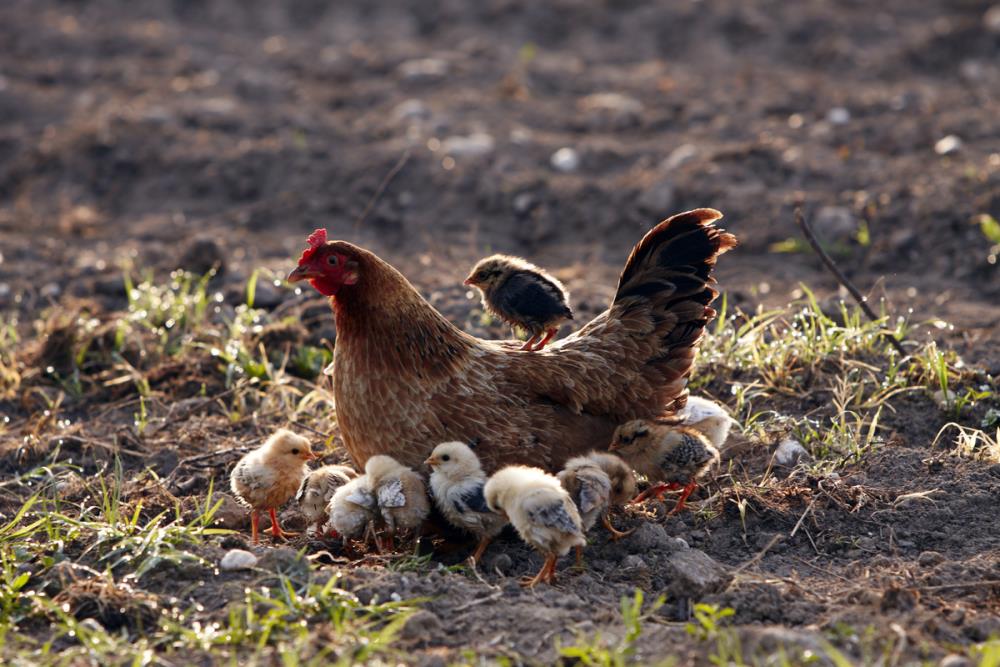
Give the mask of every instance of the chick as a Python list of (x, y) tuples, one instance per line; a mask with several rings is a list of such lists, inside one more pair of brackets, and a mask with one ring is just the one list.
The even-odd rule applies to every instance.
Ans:
[(479, 542), (470, 559), (473, 565), (480, 561), (485, 550), (494, 537), (503, 529), (507, 522), (501, 515), (491, 511), (486, 503), (483, 490), (486, 482), (486, 476), (476, 455), (468, 445), (460, 442), (447, 442), (438, 445), (425, 462), (432, 470), (429, 481), (432, 496), (435, 503), (447, 521), (456, 527), (467, 531), (479, 537)]
[(377, 501), (367, 475), (360, 475), (336, 489), (325, 509), (329, 518), (323, 529), (326, 532), (333, 530), (346, 541), (366, 536), (379, 518)]
[(285, 429), (280, 429), (265, 441), (262, 446), (244, 456), (236, 465), (231, 474), (231, 489), (239, 501), (251, 509), (252, 535), (254, 544), (259, 543), (259, 526), (260, 512), (266, 509), (270, 514), (272, 534), (277, 538), (287, 535), (281, 530), (275, 510), (294, 496), (308, 470), (306, 462), (315, 458), (307, 439)]
[[(636, 481), (632, 469), (616, 455), (594, 451), (586, 455), (569, 459), (558, 476), (560, 482), (570, 495), (579, 511), (584, 532), (589, 532), (600, 516), (603, 525), (611, 534), (612, 541), (620, 539), (631, 533), (616, 530), (611, 523), (609, 515), (611, 506), (621, 506), (628, 502), (636, 493)], [(582, 548), (577, 548), (577, 563), (582, 561)]]
[(484, 488), (484, 493), (489, 510), (505, 515), (523, 540), (545, 556), (545, 562), (535, 577), (521, 581), (523, 586), (533, 587), (542, 581), (549, 583), (553, 581), (557, 559), (574, 547), (586, 545), (579, 513), (572, 500), (557, 478), (537, 468), (522, 466), (509, 466), (495, 473), (487, 482)]
[(536, 351), (542, 349), (556, 333), (563, 322), (573, 319), (573, 313), (568, 303), (569, 295), (561, 283), (542, 269), (520, 258), (502, 255), (493, 255), (479, 261), (464, 282), (481, 290), (484, 308), (509, 324), (525, 330), (531, 336), (520, 349), (528, 351)]
[(329, 503), (336, 490), (359, 475), (349, 466), (333, 465), (325, 465), (308, 472), (303, 480), (295, 497), (303, 513), (309, 522), (315, 524), (318, 535), (324, 534), (323, 526), (328, 521), (327, 508)]
[(689, 396), (685, 407), (677, 413), (683, 425), (696, 429), (706, 436), (717, 449), (722, 448), (735, 421), (720, 404), (698, 396)]
[(416, 532), (429, 514), (430, 508), (426, 487), (422, 477), (411, 469), (401, 464), (392, 457), (384, 455), (377, 455), (369, 458), (365, 467), (370, 486), (375, 495), (381, 517), (384, 521), (390, 540), (399, 532)]
[(665, 491), (684, 488), (671, 514), (676, 514), (683, 509), (687, 498), (697, 486), (697, 479), (719, 460), (719, 452), (706, 436), (694, 428), (669, 424), (663, 424), (648, 420), (634, 420), (621, 425), (616, 429), (610, 449), (619, 453), (636, 471), (657, 483), (635, 498), (633, 502), (640, 502), (652, 495), (661, 500)]

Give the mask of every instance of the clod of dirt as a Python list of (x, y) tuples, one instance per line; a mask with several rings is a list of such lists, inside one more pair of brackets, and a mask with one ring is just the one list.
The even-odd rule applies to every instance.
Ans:
[(194, 240), (187, 245), (177, 260), (177, 267), (198, 275), (203, 275), (215, 268), (218, 276), (225, 272), (225, 259), (219, 244), (213, 239), (203, 238)]
[(248, 510), (230, 495), (225, 493), (220, 493), (216, 495), (217, 501), (222, 500), (213, 517), (213, 525), (220, 528), (233, 530), (237, 530), (245, 528), (249, 522)]
[(923, 551), (918, 557), (918, 564), (922, 567), (932, 567), (944, 562), (946, 560), (944, 555), (936, 551)]
[(793, 467), (800, 462), (810, 458), (808, 451), (797, 441), (790, 438), (785, 438), (779, 445), (774, 453), (774, 460), (776, 464), (787, 467)]
[(894, 585), (889, 587), (883, 592), (880, 603), (880, 609), (883, 613), (891, 610), (908, 611), (916, 607), (919, 601), (919, 593), (915, 590)]
[(252, 345), (255, 350), (262, 343), (267, 350), (283, 351), (289, 348), (294, 348), (303, 344), (310, 333), (298, 320), (284, 320), (265, 325), (260, 332), (255, 335), (252, 341)]
[(226, 571), (235, 571), (253, 568), (258, 562), (257, 556), (250, 552), (240, 549), (231, 549), (222, 558), (219, 565), (221, 570)]
[(503, 575), (507, 574), (510, 572), (513, 565), (513, 561), (510, 556), (504, 553), (500, 553), (495, 555), (487, 561), (487, 569), (491, 572), (497, 572)]
[(652, 551), (661, 552), (668, 552), (682, 549), (683, 540), (678, 540), (668, 535), (663, 525), (656, 523), (646, 522), (641, 524), (633, 533), (622, 541), (622, 545), (631, 553), (643, 553)]
[(439, 636), (442, 632), (442, 624), (440, 618), (432, 612), (425, 610), (419, 610), (409, 617), (403, 626), (400, 631), (400, 638), (404, 640), (421, 640), (426, 642), (429, 638)]
[(648, 570), (649, 566), (641, 556), (637, 554), (630, 554), (621, 561), (620, 568), (627, 570)]
[(594, 93), (583, 98), (579, 101), (578, 106), (585, 116), (586, 125), (589, 129), (602, 130), (617, 130), (635, 126), (640, 124), (644, 108), (641, 102), (635, 98), (617, 93)]
[(148, 593), (134, 589), (128, 585), (117, 583), (110, 579), (101, 577), (82, 581), (75, 581), (53, 598), (53, 602), (70, 610), (77, 620), (92, 619), (97, 621), (107, 630), (112, 631), (127, 627), (135, 632), (154, 627), (159, 616), (156, 598)]
[(265, 551), (258, 561), (258, 566), (262, 569), (269, 570), (279, 574), (282, 574), (294, 579), (304, 579), (308, 578), (310, 571), (308, 562), (302, 558), (296, 550), (286, 547), (281, 547)]
[(702, 551), (695, 549), (676, 551), (665, 560), (663, 569), (666, 578), (669, 582), (668, 589), (674, 596), (681, 598), (700, 599), (707, 595), (722, 592), (729, 584), (732, 579), (732, 574), (728, 568), (714, 560)]
[(671, 180), (664, 178), (654, 182), (639, 195), (637, 202), (641, 210), (656, 216), (664, 217), (674, 209), (677, 197), (676, 188)]

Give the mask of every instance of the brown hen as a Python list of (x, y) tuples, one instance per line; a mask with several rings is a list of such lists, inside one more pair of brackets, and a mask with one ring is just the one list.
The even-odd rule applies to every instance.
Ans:
[(289, 281), (307, 280), (331, 301), (337, 325), (333, 378), (338, 424), (354, 464), (361, 468), (371, 455), (389, 454), (408, 466), (418, 466), (440, 441), (472, 442), (487, 472), (518, 462), (557, 471), (567, 459), (597, 448), (606, 449), (617, 426), (632, 419), (665, 416), (685, 405), (687, 380), (703, 329), (716, 313), (709, 305), (717, 295), (711, 275), (717, 256), (736, 245), (736, 238), (712, 225), (722, 214), (712, 209), (696, 209), (667, 219), (648, 232), (628, 257), (611, 307), (575, 333), (539, 352), (519, 351), (517, 343), (480, 340), (458, 329), (433, 308), (398, 271), (369, 251), (343, 241), (326, 241), (325, 230), (316, 230)]

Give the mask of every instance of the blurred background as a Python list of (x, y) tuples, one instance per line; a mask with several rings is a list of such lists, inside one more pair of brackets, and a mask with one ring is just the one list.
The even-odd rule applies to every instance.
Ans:
[[(875, 299), (886, 295), (894, 312), (956, 324), (940, 328), (967, 358), (998, 362), (1000, 156), (1000, 6), (987, 1), (781, 2), (767, 0), (550, 2), (508, 0), (361, 2), (206, 0), (92, 1), (8, 0), (0, 10), (0, 308), (24, 314), (69, 297), (95, 299), (108, 308), (123, 307), (122, 266), (164, 274), (179, 266), (198, 273), (219, 265), (218, 288), (237, 300), (256, 267), (276, 279), (289, 269), (312, 228), (368, 246), (401, 268), (444, 312), (461, 321), (476, 305), (459, 283), (474, 258), (495, 250), (524, 255), (563, 276), (585, 315), (602, 310), (629, 248), (651, 225), (674, 212), (700, 206), (718, 207), (743, 246), (720, 261), (720, 280), (732, 303), (748, 309), (801, 296), (800, 281), (827, 297), (838, 289), (802, 241), (791, 217), (798, 200), (840, 265)], [(274, 308), (294, 294), (265, 280), (257, 292), (258, 306)], [(363, 221), (358, 219), (391, 170), (401, 165)]]

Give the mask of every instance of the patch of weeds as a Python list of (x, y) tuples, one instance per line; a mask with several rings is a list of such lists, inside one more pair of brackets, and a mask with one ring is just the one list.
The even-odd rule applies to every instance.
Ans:
[(15, 351), (18, 343), (17, 324), (17, 319), (0, 316), (0, 400), (14, 397), (17, 393), (21, 383), (21, 375), (15, 360)]
[(946, 432), (957, 431), (957, 435), (953, 441), (954, 445), (953, 453), (967, 458), (996, 463), (1000, 463), (1000, 426), (996, 427), (992, 436), (985, 430), (980, 430), (953, 422), (949, 422), (939, 430), (931, 444), (933, 450)]
[[(559, 656), (565, 660), (570, 660), (583, 665), (601, 667), (622, 667), (636, 663), (636, 642), (643, 632), (643, 623), (650, 619), (665, 602), (665, 598), (661, 596), (651, 603), (647, 609), (643, 610), (644, 598), (643, 592), (637, 588), (632, 599), (622, 596), (620, 609), (625, 631), (624, 636), (618, 642), (609, 643), (598, 634), (590, 640), (580, 639), (579, 643), (573, 646), (557, 647)], [(673, 664), (669, 659), (657, 664), (666, 665)]]

